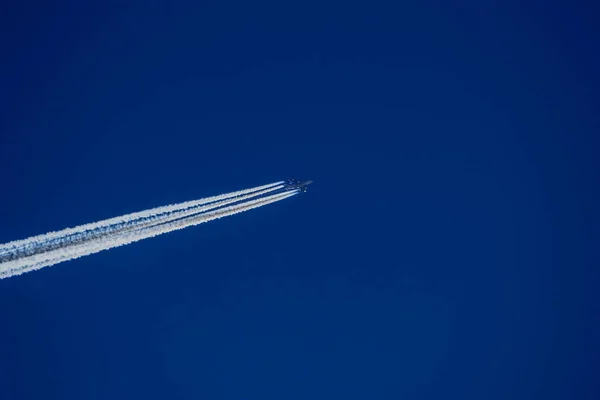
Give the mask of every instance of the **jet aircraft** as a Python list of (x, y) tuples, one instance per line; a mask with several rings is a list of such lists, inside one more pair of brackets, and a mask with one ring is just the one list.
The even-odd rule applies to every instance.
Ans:
[(286, 182), (284, 189), (289, 190), (294, 189), (298, 190), (302, 192), (306, 192), (307, 188), (307, 186), (314, 182), (311, 180), (301, 182), (295, 179), (291, 179)]

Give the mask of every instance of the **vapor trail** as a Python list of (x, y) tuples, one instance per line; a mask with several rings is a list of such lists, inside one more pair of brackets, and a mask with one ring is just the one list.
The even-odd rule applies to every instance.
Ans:
[(241, 196), (237, 196), (226, 200), (217, 201), (204, 206), (196, 206), (176, 211), (156, 215), (137, 221), (137, 220), (132, 224), (118, 224), (108, 233), (112, 234), (126, 232), (137, 230), (180, 219), (190, 216), (199, 214), (231, 204), (241, 202), (248, 199), (263, 195), (276, 190), (282, 189), (284, 185), (281, 185), (249, 194)]
[[(197, 209), (185, 211), (166, 216), (170, 219), (159, 219), (145, 225), (123, 231), (110, 232), (83, 243), (76, 243), (68, 244), (61, 248), (5, 262), (0, 264), (0, 278), (10, 277), (101, 251), (135, 242), (141, 240), (227, 216), (232, 215), (259, 207), (290, 197), (298, 193), (297, 191), (288, 191), (252, 200), (244, 201), (240, 198), (236, 200), (225, 200), (230, 203), (237, 202), (237, 204), (229, 206), (218, 208), (208, 212)], [(247, 196), (255, 198), (256, 194), (252, 194)], [(264, 192), (270, 191), (264, 188)], [(143, 215), (144, 212), (138, 214)]]
[[(265, 194), (277, 190), (282, 189), (284, 185), (278, 185), (265, 189), (251, 192), (250, 194), (240, 195), (230, 197), (225, 200), (215, 201), (211, 202), (207, 205), (201, 206), (196, 205), (185, 209), (157, 214), (128, 221), (84, 231), (69, 235), (61, 236), (32, 244), (14, 248), (5, 249), (4, 252), (0, 252), (0, 264), (6, 262), (11, 261), (65, 247), (91, 241), (103, 236), (150, 226), (174, 220), (203, 212)], [(226, 194), (222, 196), (215, 196), (212, 198), (225, 198)]]
[(274, 183), (253, 188), (186, 202), (159, 207), (104, 220), (98, 222), (81, 225), (73, 228), (69, 228), (57, 231), (35, 236), (25, 239), (10, 242), (0, 245), (0, 254), (7, 251), (17, 248), (25, 247), (44, 242), (48, 240), (85, 232), (90, 230), (108, 227), (118, 224), (127, 223), (139, 219), (189, 208), (251, 193), (276, 186), (281, 186), (282, 182), (276, 182)]

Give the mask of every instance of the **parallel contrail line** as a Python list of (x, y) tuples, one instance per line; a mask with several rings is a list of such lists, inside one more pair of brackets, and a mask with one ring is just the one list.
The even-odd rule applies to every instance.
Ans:
[(138, 229), (133, 231), (103, 236), (88, 243), (70, 246), (25, 258), (0, 264), (0, 278), (4, 278), (17, 275), (101, 251), (124, 245), (155, 236), (235, 214), (263, 206), (296, 195), (298, 191), (288, 191), (276, 194), (211, 211), (164, 223)]
[(62, 230), (35, 236), (25, 239), (10, 242), (0, 245), (0, 253), (18, 247), (24, 247), (52, 239), (83, 232), (120, 223), (124, 223), (142, 218), (192, 207), (243, 195), (275, 186), (280, 186), (283, 182), (282, 181), (253, 188), (224, 194), (186, 202), (159, 207), (139, 212), (133, 213), (96, 222), (82, 225), (72, 228), (67, 228)]
[(181, 210), (158, 214), (147, 217), (134, 220), (129, 223), (120, 223), (106, 227), (102, 227), (91, 230), (80, 232), (76, 234), (56, 238), (41, 242), (31, 246), (25, 246), (15, 249), (8, 249), (3, 253), (0, 252), (0, 263), (20, 259), (38, 254), (44, 253), (67, 246), (77, 245), (94, 240), (106, 235), (111, 235), (115, 233), (125, 232), (162, 223), (171, 221), (210, 210), (230, 204), (239, 202), (277, 190), (282, 189), (284, 185), (280, 185), (248, 194), (229, 198), (226, 200), (216, 201), (204, 206), (196, 206)]

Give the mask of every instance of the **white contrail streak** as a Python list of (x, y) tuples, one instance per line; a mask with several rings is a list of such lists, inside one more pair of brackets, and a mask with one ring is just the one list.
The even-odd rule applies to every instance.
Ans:
[(31, 266), (35, 269), (92, 254), (101, 251), (128, 244), (165, 233), (170, 232), (235, 214), (288, 198), (298, 193), (294, 191), (269, 196), (213, 211), (168, 223), (110, 236), (103, 237), (99, 240), (84, 244), (78, 245), (36, 256), (30, 257), (22, 263), (29, 271)]
[(219, 208), (229, 204), (241, 202), (248, 199), (263, 195), (270, 192), (281, 189), (285, 186), (280, 185), (274, 187), (249, 194), (215, 202), (205, 206), (198, 206), (163, 214), (152, 216), (147, 218), (142, 221), (131, 226), (126, 226), (121, 229), (110, 230), (111, 233), (116, 232), (120, 233), (124, 231), (130, 231), (157, 225), (194, 215), (207, 212), (207, 211)]
[[(83, 243), (67, 245), (61, 248), (10, 261), (0, 264), (0, 278), (10, 277), (101, 251), (124, 245), (155, 236), (242, 212), (266, 205), (292, 196), (298, 193), (297, 191), (287, 191), (256, 199), (241, 202), (241, 198), (237, 200), (227, 200), (216, 210), (204, 212), (197, 209), (188, 216), (186, 210), (177, 216), (169, 215), (167, 220), (156, 220), (149, 226), (139, 226), (133, 230), (129, 229), (125, 231), (111, 232)], [(221, 206), (234, 202), (238, 203), (227, 207)], [(246, 197), (255, 197), (255, 193)], [(263, 192), (270, 192), (266, 188)]]
[(297, 192), (288, 192), (272, 195), (216, 210), (211, 212), (191, 216), (187, 218), (141, 229), (114, 235), (108, 234), (89, 242), (69, 246), (43, 253), (30, 256), (0, 264), (3, 269), (7, 268), (12, 269), (47, 261), (58, 257), (69, 257), (74, 254), (88, 255), (106, 249), (119, 246), (143, 239), (189, 226), (196, 221), (206, 222), (207, 218), (213, 215), (218, 215), (225, 214), (233, 210), (241, 209), (244, 211), (257, 204), (262, 205), (268, 201), (268, 203), (289, 197)]
[[(235, 203), (281, 189), (285, 186), (280, 185), (257, 191), (254, 191), (249, 194), (231, 197), (225, 200), (215, 201), (203, 206), (195, 206), (175, 211), (152, 215), (153, 216), (140, 218), (124, 223), (120, 223), (80, 232), (78, 233), (46, 240), (45, 242), (37, 242), (31, 245), (8, 249), (0, 253), (0, 264), (6, 262), (48, 252), (49, 251), (83, 243), (91, 241), (103, 236), (150, 226), (178, 219), (203, 212), (230, 204)], [(212, 198), (223, 198), (223, 196), (216, 196)]]
[(164, 206), (96, 222), (35, 236), (26, 239), (10, 242), (0, 245), (0, 253), (8, 251), (17, 248), (31, 246), (52, 239), (63, 237), (69, 235), (81, 233), (90, 230), (106, 227), (117, 224), (125, 223), (144, 218), (197, 206), (244, 195), (276, 186), (280, 186), (284, 182), (276, 182), (274, 183), (253, 188), (187, 202)]

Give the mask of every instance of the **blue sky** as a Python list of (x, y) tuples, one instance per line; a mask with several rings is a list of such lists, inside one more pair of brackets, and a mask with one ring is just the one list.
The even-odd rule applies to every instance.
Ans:
[(367, 3), (329, 2), (302, 3), (194, 2), (105, 2), (101, 5), (57, 1), (50, 4), (33, 2), (5, 7), (0, 16), (0, 169), (3, 173), (0, 201), (0, 243), (135, 211), (296, 177), (315, 180), (306, 194), (244, 214), (120, 248), (0, 282), (0, 342), (0, 399), (198, 399), (404, 398), (409, 399), (597, 399), (600, 351), (598, 228), (599, 38), (594, 16), (599, 9), (567, 2), (464, 2), (459, 7), (440, 2)]

